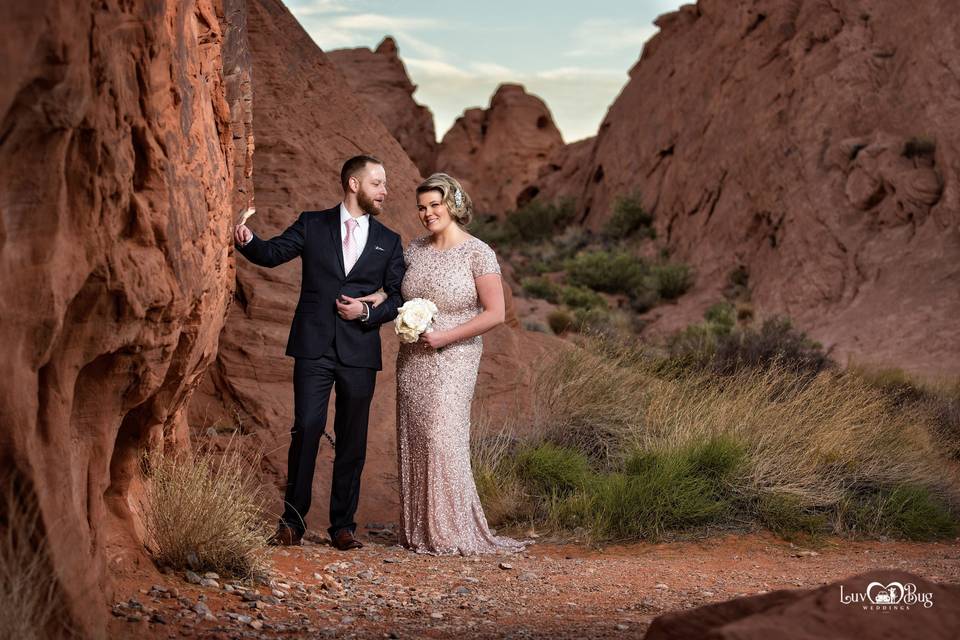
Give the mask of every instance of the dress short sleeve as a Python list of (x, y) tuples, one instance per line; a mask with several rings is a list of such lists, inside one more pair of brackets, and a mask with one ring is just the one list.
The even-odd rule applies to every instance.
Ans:
[(471, 247), (469, 257), (471, 269), (474, 278), (489, 274), (501, 274), (501, 270), (495, 252), (489, 246), (481, 241), (476, 241), (475, 247)]

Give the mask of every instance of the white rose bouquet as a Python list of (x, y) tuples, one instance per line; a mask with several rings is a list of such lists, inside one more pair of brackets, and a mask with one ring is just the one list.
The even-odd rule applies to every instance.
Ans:
[(402, 343), (414, 343), (419, 339), (420, 335), (430, 328), (434, 317), (438, 310), (436, 306), (432, 301), (422, 298), (414, 298), (405, 302), (398, 310), (398, 314), (394, 322), (395, 326), (395, 331)]

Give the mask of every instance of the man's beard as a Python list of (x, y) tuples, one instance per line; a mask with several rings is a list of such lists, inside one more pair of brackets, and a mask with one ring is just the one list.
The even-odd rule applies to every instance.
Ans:
[(357, 199), (359, 207), (367, 214), (374, 216), (378, 216), (382, 211), (378, 204), (363, 191), (359, 191), (357, 194)]

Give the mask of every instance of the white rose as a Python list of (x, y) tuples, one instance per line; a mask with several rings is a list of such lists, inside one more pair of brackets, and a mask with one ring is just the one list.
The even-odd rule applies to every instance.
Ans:
[(429, 310), (421, 306), (418, 306), (411, 309), (404, 314), (404, 324), (405, 324), (421, 332), (425, 330), (431, 321), (432, 315)]
[(414, 298), (404, 303), (398, 310), (398, 314), (395, 320), (395, 331), (402, 342), (409, 343), (417, 341), (419, 337), (430, 325), (438, 309), (432, 301), (420, 298)]

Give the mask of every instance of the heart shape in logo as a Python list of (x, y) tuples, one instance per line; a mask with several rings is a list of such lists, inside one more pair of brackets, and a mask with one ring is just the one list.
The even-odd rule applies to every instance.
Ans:
[(877, 582), (872, 582), (867, 586), (866, 593), (867, 597), (872, 604), (898, 604), (902, 599), (904, 595), (904, 586), (899, 582), (894, 581), (885, 586), (881, 583)]

